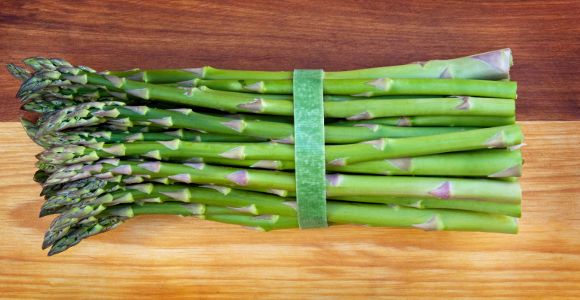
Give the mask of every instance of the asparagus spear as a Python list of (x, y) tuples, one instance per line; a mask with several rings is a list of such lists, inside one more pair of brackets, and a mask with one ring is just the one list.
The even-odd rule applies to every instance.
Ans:
[(501, 126), (515, 124), (515, 117), (474, 116), (463, 116), (441, 115), (436, 115), (430, 116), (426, 115), (425, 116), (393, 117), (378, 118), (367, 120), (339, 121), (332, 123), (332, 125), (357, 126), (361, 126), (361, 124), (372, 124), (396, 126), (456, 126), (479, 127), (488, 127)]
[[(429, 79), (420, 78), (407, 79), (383, 77), (375, 79), (324, 79), (324, 93), (334, 95), (350, 95), (367, 97), (385, 95), (463, 95), (514, 99), (516, 95), (516, 82), (504, 81), (474, 80), (462, 79)], [(293, 94), (292, 80), (210, 80), (194, 79), (194, 86), (205, 86), (216, 90), (242, 92), (249, 92), (263, 94)]]
[[(399, 83), (389, 83), (395, 94), (425, 94), (428, 89), (432, 89), (434, 95), (463, 95), (464, 97), (445, 99), (438, 98), (430, 99), (407, 99), (373, 100), (375, 106), (365, 107), (374, 104), (358, 103), (360, 101), (329, 102), (325, 103), (325, 116), (330, 117), (347, 117), (353, 119), (365, 119), (401, 115), (412, 115), (433, 114), (513, 116), (514, 101), (489, 98), (465, 97), (472, 96), (515, 98), (515, 83), (471, 80), (401, 79), (388, 79)], [(52, 85), (60, 85), (62, 80), (71, 80), (84, 84), (88, 83), (116, 91), (116, 96), (123, 100), (127, 99), (127, 95), (118, 92), (123, 92), (145, 100), (154, 100), (175, 105), (196, 106), (233, 112), (247, 112), (288, 116), (293, 115), (293, 106), (291, 101), (260, 97), (250, 94), (218, 91), (214, 91), (204, 87), (198, 88), (182, 89), (133, 81), (118, 77), (84, 72), (78, 69), (67, 67), (59, 71), (38, 72), (22, 84), (17, 96), (26, 97)], [(369, 93), (378, 93), (380, 89), (367, 81)], [(480, 86), (481, 92), (471, 93), (467, 91)], [(425, 90), (426, 91), (401, 89), (407, 86)], [(468, 90), (454, 89), (454, 86), (466, 87)], [(383, 106), (392, 107), (397, 112), (391, 112)], [(347, 83), (340, 82), (338, 86), (343, 86)], [(354, 87), (355, 83), (349, 85)]]
[[(63, 132), (54, 132), (50, 134), (40, 135), (36, 135), (37, 130), (33, 123), (26, 125), (30, 137), (38, 144), (46, 148), (61, 145), (82, 145), (87, 146), (100, 143), (131, 143), (137, 141), (170, 141), (177, 138), (184, 141), (201, 142), (263, 142), (268, 140), (261, 138), (229, 134), (222, 134), (202, 133), (194, 131), (180, 129), (162, 132), (141, 132), (110, 130), (104, 128), (99, 131), (86, 131), (82, 128), (78, 130), (71, 130)], [(411, 130), (399, 130), (390, 126), (383, 126), (379, 128), (388, 136), (397, 137), (419, 136), (439, 134), (443, 133), (469, 130), (474, 128), (468, 127), (436, 127), (414, 128)], [(366, 125), (358, 127), (369, 127)]]
[[(96, 144), (89, 147), (79, 146), (56, 147), (40, 154), (39, 158), (45, 162), (54, 164), (67, 163), (73, 163), (96, 160), (103, 157), (128, 156), (143, 156), (154, 159), (173, 158), (187, 159), (193, 157), (204, 156), (216, 158), (274, 160), (290, 161), (294, 159), (294, 146), (274, 143), (195, 143), (173, 140), (166, 142), (138, 142), (131, 144)], [(488, 148), (503, 148), (521, 144), (521, 131), (516, 125), (501, 127), (480, 129), (464, 132), (442, 134), (434, 136), (416, 137), (396, 139), (385, 139), (357, 144), (326, 146), (327, 161), (330, 165), (341, 166), (365, 161), (392, 158), (410, 157), (458, 151), (483, 149)]]
[[(513, 217), (456, 210), (434, 209), (417, 209), (404, 207), (367, 204), (354, 204), (334, 202), (328, 202), (327, 211), (329, 221), (340, 224), (361, 224), (372, 226), (406, 227), (427, 230), (454, 230), (517, 233), (517, 219)], [(85, 238), (112, 229), (124, 221), (135, 216), (153, 214), (164, 214), (188, 216), (201, 214), (198, 207), (204, 206), (170, 202), (159, 204), (152, 203), (141, 205), (124, 205), (112, 208), (101, 213), (102, 217), (97, 216), (96, 221), (88, 222), (75, 227), (72, 232), (56, 241), (48, 255), (57, 254), (77, 244)], [(204, 219), (221, 222), (249, 226), (264, 231), (297, 227), (296, 217), (287, 217), (275, 215), (255, 216), (247, 216), (236, 214), (206, 214)], [(113, 221), (105, 222), (110, 217), (116, 217)], [(103, 222), (115, 225), (103, 226)]]
[[(129, 175), (150, 176), (154, 178), (166, 177), (181, 183), (211, 184), (230, 185), (240, 188), (264, 191), (271, 189), (294, 192), (295, 188), (294, 174), (290, 173), (274, 171), (242, 169), (194, 163), (179, 164), (162, 162), (143, 162), (119, 161), (117, 166), (100, 163), (82, 167), (72, 166), (63, 168), (52, 174), (47, 180), (45, 185), (59, 184), (94, 176), (105, 178), (112, 177), (116, 174)], [(435, 177), (377, 176), (359, 175), (328, 174), (327, 179), (327, 197), (339, 196), (362, 195), (416, 197), (422, 197), (436, 199), (464, 199), (491, 200), (510, 203), (519, 202), (521, 198), (519, 183), (485, 179), (467, 179)]]
[[(90, 102), (61, 110), (52, 114), (48, 114), (37, 122), (38, 131), (37, 135), (43, 135), (67, 129), (101, 124), (107, 122), (120, 126), (129, 127), (139, 124), (145, 125), (154, 124), (174, 128), (198, 130), (221, 134), (236, 134), (270, 139), (288, 143), (293, 142), (293, 125), (275, 122), (244, 120), (211, 116), (186, 110), (175, 111), (156, 109), (143, 106), (126, 106), (118, 102)], [(387, 127), (380, 126), (361, 127), (325, 126), (325, 139), (327, 143), (351, 143), (371, 140), (387, 136), (401, 136), (400, 126)], [(488, 132), (501, 135), (494, 139), (490, 140), (491, 144), (485, 142), (493, 136), (486, 137), (484, 141), (479, 141), (476, 147), (472, 146), (465, 149), (447, 150), (452, 151), (472, 150), (496, 146), (503, 142), (504, 146), (513, 146), (512, 141), (521, 140), (521, 134), (516, 125), (486, 129), (471, 130), (467, 135), (472, 140), (480, 138)], [(465, 132), (449, 133), (432, 140), (442, 140), (453, 137), (449, 135), (465, 138)], [(422, 137), (428, 139), (419, 143), (431, 142), (428, 137)], [(381, 149), (375, 145), (371, 149), (377, 150)], [(411, 154), (414, 155), (424, 155), (434, 153)], [(362, 146), (362, 152), (366, 151)], [(400, 133), (396, 135), (398, 129)]]
[[(83, 205), (111, 205), (135, 203), (159, 203), (169, 201), (181, 201), (240, 208), (238, 210), (250, 212), (254, 214), (275, 214), (287, 216), (295, 216), (296, 201), (292, 198), (284, 198), (277, 196), (233, 189), (227, 187), (213, 186), (212, 185), (196, 187), (178, 184), (170, 185), (163, 185), (151, 183), (146, 184), (130, 185), (120, 190), (83, 201)], [(460, 200), (448, 200), (413, 198), (389, 197), (342, 196), (344, 197), (335, 197), (330, 200), (344, 200), (356, 202), (363, 202), (393, 204), (410, 207), (421, 208), (439, 208), (456, 209), (501, 214), (519, 217), (521, 212), (520, 203), (500, 203), (488, 201)]]
[[(100, 159), (127, 156), (169, 161), (197, 161), (210, 158), (209, 162), (227, 164), (233, 161), (245, 161), (233, 165), (273, 169), (288, 168), (293, 167), (294, 155), (294, 149), (292, 145), (269, 143), (207, 143), (172, 140), (173, 141), (142, 142), (111, 144), (94, 144), (85, 146), (73, 145), (51, 148), (37, 155), (40, 162), (52, 165), (74, 164), (84, 162), (96, 161)], [(399, 158), (356, 163), (349, 166), (331, 165), (329, 170), (353, 173), (381, 174), (392, 175), (422, 175), (477, 176), (502, 177), (519, 176), (521, 171), (521, 155), (519, 151), (499, 150), (485, 150), (481, 151), (434, 155), (411, 158)], [(326, 152), (330, 155), (333, 150), (333, 146), (327, 146)]]
[[(442, 60), (432, 60), (424, 62), (418, 62), (405, 65), (335, 72), (326, 72), (325, 77), (329, 79), (378, 78), (384, 77), (405, 78), (452, 78), (496, 80), (509, 78), (509, 71), (512, 64), (511, 49), (501, 49), (484, 53), (452, 59)], [(292, 79), (292, 71), (272, 72), (262, 71), (228, 70), (206, 66), (201, 68), (169, 70), (141, 70), (137, 69), (126, 71), (111, 71), (109, 74), (152, 83), (165, 83), (187, 81), (197, 78), (214, 79), (242, 79), (271, 80)]]
[(62, 132), (55, 132), (49, 135), (35, 136), (33, 140), (42, 146), (46, 148), (59, 145), (91, 145), (101, 143), (131, 143), (137, 141), (170, 141), (178, 138), (183, 141), (202, 142), (262, 142), (266, 140), (247, 136), (220, 134), (203, 133), (187, 130), (177, 129), (177, 130), (161, 132), (137, 132), (108, 130), (96, 131), (83, 131), (79, 130)]
[[(235, 210), (221, 207), (208, 206), (201, 204), (193, 203), (187, 204), (171, 202), (160, 204), (150, 204), (132, 206), (126, 205), (122, 205), (116, 206), (84, 219), (80, 220), (70, 211), (67, 216), (62, 215), (53, 222), (45, 235), (42, 247), (44, 250), (48, 247), (53, 246), (49, 253), (51, 255), (61, 252), (76, 244), (82, 239), (111, 229), (115, 227), (100, 228), (100, 227), (90, 229), (91, 234), (85, 234), (79, 235), (78, 228), (87, 229), (89, 227), (101, 223), (100, 220), (107, 220), (113, 223), (117, 226), (129, 218), (140, 215), (165, 214), (185, 216), (195, 216), (203, 218), (204, 215), (216, 215), (228, 221), (227, 215), (236, 216), (241, 214)], [(232, 220), (247, 220), (250, 224), (253, 218), (240, 218), (233, 217)], [(66, 244), (69, 247), (62, 247)], [(268, 219), (264, 217), (264, 221)]]

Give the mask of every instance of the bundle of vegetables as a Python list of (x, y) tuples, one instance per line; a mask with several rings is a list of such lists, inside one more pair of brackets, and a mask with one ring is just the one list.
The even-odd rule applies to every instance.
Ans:
[[(207, 220), (241, 225), (264, 231), (297, 227), (292, 72), (241, 71), (211, 68), (114, 71), (97, 72), (86, 66), (75, 66), (61, 59), (34, 57), (23, 60), (32, 71), (10, 64), (8, 70), (23, 82), (17, 94), (23, 110), (40, 114), (36, 120), (21, 120), (31, 139), (46, 149), (38, 155), (38, 170), (34, 177), (42, 186), (45, 199), (40, 216), (59, 214), (51, 224), (44, 238), (43, 248), (51, 247), (49, 255), (61, 252), (90, 236), (113, 229), (129, 219), (140, 215), (161, 214), (192, 216)], [(508, 80), (512, 58), (509, 48), (461, 58), (420, 62), (405, 65), (325, 73), (324, 92), (326, 184), (326, 213), (329, 224), (357, 224), (417, 228), (427, 230), (452, 230), (515, 233), (521, 209), (520, 187), (522, 134), (515, 122), (516, 83)]]

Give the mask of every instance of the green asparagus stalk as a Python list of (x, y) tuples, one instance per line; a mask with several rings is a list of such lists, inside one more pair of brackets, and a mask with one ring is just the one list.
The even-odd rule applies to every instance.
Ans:
[[(329, 201), (327, 212), (329, 221), (340, 224), (362, 224), (372, 226), (412, 227), (427, 230), (450, 230), (481, 231), (511, 233), (517, 232), (517, 219), (506, 216), (456, 210), (434, 209), (417, 209), (405, 207), (370, 204), (354, 204)], [(193, 208), (190, 204), (166, 202), (168, 203), (148, 203), (137, 205), (121, 205), (106, 209), (96, 215), (125, 217), (125, 219), (144, 214), (167, 214), (187, 216), (194, 215), (201, 215), (206, 205), (194, 204)], [(297, 227), (296, 217), (287, 217), (276, 215), (270, 215), (254, 217), (237, 214), (205, 214), (205, 219), (254, 227), (264, 231), (268, 230)], [(64, 236), (54, 242), (51, 238), (44, 246), (55, 245), (55, 249), (63, 249), (59, 252), (50, 250), (54, 254), (65, 250), (70, 247), (62, 247), (67, 245), (76, 243), (60, 242), (68, 237)], [(55, 228), (47, 233), (48, 237), (56, 235), (58, 229), (69, 231), (66, 227)], [(254, 193), (257, 198), (262, 195)], [(73, 232), (75, 236), (77, 226)], [(268, 221), (265, 225), (262, 221)]]
[[(418, 62), (405, 65), (333, 72), (325, 72), (325, 78), (332, 79), (359, 79), (388, 77), (399, 78), (452, 78), (496, 80), (509, 78), (509, 71), (512, 64), (511, 49), (502, 49), (479, 54), (447, 60), (434, 60), (423, 62)], [(169, 70), (141, 70), (137, 69), (126, 71), (111, 71), (109, 74), (141, 81), (153, 83), (167, 83), (187, 81), (197, 78), (212, 79), (239, 79), (272, 80), (292, 79), (292, 71), (272, 72), (262, 71), (228, 70), (206, 66), (201, 68)]]
[[(87, 224), (94, 224), (96, 220), (113, 217), (118, 217), (117, 221), (123, 221), (129, 218), (140, 215), (150, 215), (161, 214), (202, 217), (205, 215), (216, 215), (220, 216), (231, 215), (240, 215), (240, 212), (229, 208), (208, 206), (201, 204), (193, 203), (187, 204), (171, 202), (160, 204), (152, 203), (134, 206), (122, 205), (116, 206), (104, 211), (104, 209), (96, 214), (83, 219), (77, 218), (76, 211), (71, 211), (64, 214), (55, 219), (46, 233), (42, 247), (44, 249), (53, 245), (57, 245), (63, 238), (66, 239), (71, 230), (73, 236), (78, 227), (86, 227)], [(48, 255), (56, 254), (51, 250)], [(118, 222), (119, 225), (123, 222)], [(238, 219), (234, 217), (233, 220)]]
[(203, 133), (187, 130), (178, 129), (173, 131), (159, 132), (136, 132), (106, 130), (93, 132), (81, 131), (76, 131), (56, 132), (50, 135), (46, 135), (35, 137), (34, 141), (46, 148), (58, 145), (91, 145), (101, 143), (131, 143), (137, 141), (170, 141), (177, 138), (184, 141), (199, 142), (263, 142), (263, 139), (246, 136), (219, 134)]
[[(270, 139), (281, 142), (293, 143), (293, 126), (289, 124), (274, 122), (233, 119), (206, 115), (186, 110), (175, 111), (156, 109), (143, 106), (125, 106), (121, 103), (115, 102), (91, 102), (67, 108), (49, 115), (37, 122), (38, 132), (40, 136), (67, 129), (101, 124), (107, 122), (126, 127), (153, 124), (174, 128), (197, 130), (220, 134), (235, 134)], [(388, 127), (380, 126), (361, 127), (325, 126), (325, 142), (331, 144), (352, 143), (366, 141), (389, 136), (403, 136), (401, 129), (410, 129), (412, 128)], [(484, 140), (478, 140), (476, 146), (463, 147), (440, 152), (472, 150), (499, 146), (503, 147), (513, 146), (513, 142), (521, 143), (521, 133), (516, 125), (484, 129), (470, 130), (467, 134), (471, 142), (484, 137)], [(427, 139), (416, 142), (423, 144), (436, 140), (440, 141), (454, 137), (463, 138), (467, 136), (464, 131), (454, 133), (448, 133), (439, 137), (421, 137)], [(372, 151), (384, 152), (381, 146), (369, 144)], [(348, 145), (360, 151), (365, 152), (366, 145)], [(430, 154), (439, 152), (420, 151), (420, 154), (407, 154), (413, 156)], [(495, 134), (499, 134), (496, 138), (489, 140)], [(450, 149), (456, 141), (449, 144)], [(374, 159), (387, 158), (385, 157), (378, 157)], [(371, 159), (361, 158), (362, 161)], [(431, 147), (425, 147), (421, 149), (428, 149)], [(487, 136), (488, 131), (492, 136)], [(404, 132), (407, 136), (411, 134)]]
[[(61, 165), (95, 161), (105, 158), (125, 157), (136, 157), (169, 161), (198, 161), (210, 158), (209, 162), (227, 164), (233, 161), (243, 161), (235, 165), (257, 168), (277, 169), (293, 167), (294, 155), (294, 149), (292, 145), (269, 143), (211, 143), (189, 142), (178, 140), (171, 141), (141, 142), (114, 144), (95, 144), (86, 146), (74, 145), (50, 148), (36, 156), (40, 162), (52, 165)], [(520, 151), (500, 150), (475, 151), (425, 156), (412, 158), (408, 157), (356, 163), (349, 166), (331, 165), (328, 170), (341, 172), (392, 175), (477, 176), (502, 177), (520, 176), (521, 172), (521, 155)], [(328, 146), (326, 151), (331, 154), (334, 146)]]
[[(284, 198), (277, 196), (238, 190), (212, 185), (197, 187), (193, 187), (186, 185), (164, 185), (148, 183), (128, 186), (124, 189), (95, 198), (83, 204), (88, 205), (111, 205), (137, 203), (159, 203), (169, 201), (179, 201), (200, 203), (208, 205), (235, 207), (241, 211), (249, 212), (255, 215), (262, 214), (275, 214), (287, 216), (296, 216), (296, 201), (292, 198)], [(442, 208), (475, 211), (507, 215), (519, 217), (521, 213), (521, 207), (519, 203), (501, 203), (486, 201), (461, 200), (448, 200), (392, 197), (377, 197), (351, 196), (349, 197), (341, 197), (337, 200), (345, 200), (355, 202), (364, 202), (390, 204), (419, 208)]]
[[(324, 103), (325, 116), (331, 118), (347, 118), (351, 120), (368, 119), (395, 116), (443, 115), (503, 116), (508, 117), (513, 116), (515, 112), (515, 101), (511, 99), (465, 97), (429, 98), (410, 96), (405, 98), (386, 98), (378, 97), (367, 100), (328, 101)], [(291, 101), (271, 99), (267, 96), (263, 97), (249, 94), (237, 93), (214, 90), (203, 87), (193, 92), (198, 92), (207, 102), (201, 106), (217, 109), (225, 109), (246, 112), (282, 115), (290, 116), (293, 112)], [(225, 103), (224, 99), (232, 101)]]
[(408, 207), (412, 207), (420, 209), (449, 209), (482, 212), (486, 213), (504, 215), (515, 217), (521, 217), (521, 204), (515, 203), (503, 203), (488, 201), (479, 201), (460, 199), (451, 200), (427, 199), (415, 197), (411, 198), (392, 197), (352, 196), (334, 197), (330, 200), (340, 200), (353, 202), (370, 203), (377, 203), (397, 205)]
[[(360, 101), (326, 102), (324, 114), (328, 117), (347, 117), (351, 119), (367, 119), (378, 117), (432, 114), (445, 115), (474, 115), (513, 116), (514, 110), (514, 102), (500, 99), (469, 97), (465, 96), (476, 96), (506, 98), (515, 99), (515, 82), (463, 80), (407, 79), (388, 79), (392, 81), (402, 81), (396, 84), (389, 83), (395, 94), (425, 94), (428, 89), (434, 91), (426, 94), (443, 95), (462, 95), (463, 97), (444, 99), (439, 98), (427, 99), (407, 99), (373, 100), (374, 104), (357, 103)], [(127, 94), (146, 100), (155, 100), (173, 105), (196, 106), (232, 112), (245, 112), (289, 116), (293, 115), (293, 108), (292, 101), (267, 98), (245, 93), (214, 91), (204, 87), (183, 89), (128, 80), (118, 77), (85, 72), (68, 67), (60, 71), (39, 72), (23, 83), (17, 95), (23, 97), (55, 84), (60, 84), (60, 80), (70, 80), (83, 84), (88, 83), (116, 91), (116, 96), (121, 100), (128, 99)], [(465, 87), (470, 90), (480, 86), (482, 91), (473, 93), (461, 89), (454, 90), (453, 86)], [(369, 83), (369, 92), (377, 94), (379, 89)], [(407, 86), (415, 87), (416, 91), (402, 89)], [(392, 107), (385, 110), (385, 106)], [(347, 83), (338, 83), (342, 86)]]
[[(328, 219), (332, 222), (340, 224), (361, 224), (371, 226), (381, 226), (414, 228), (428, 230), (484, 231), (489, 232), (516, 233), (518, 227), (516, 218), (506, 216), (456, 210), (434, 209), (417, 209), (405, 207), (367, 204), (353, 204), (330, 202), (328, 206)], [(201, 214), (194, 210), (190, 204), (176, 203), (164, 203), (160, 204), (151, 203), (142, 205), (126, 205), (115, 207), (100, 213), (104, 216), (96, 219), (103, 220), (113, 216), (118, 218), (113, 223), (117, 225), (130, 218), (141, 215), (156, 214), (163, 214), (188, 216)], [(275, 215), (251, 216), (236, 214), (217, 215), (207, 214), (203, 219), (247, 226), (264, 231), (297, 227), (296, 218)], [(95, 221), (79, 225), (69, 234), (56, 241), (50, 251), (49, 255), (57, 254), (77, 244), (85, 238), (111, 229), (117, 226), (103, 226), (92, 227)], [(79, 235), (79, 229), (86, 233)], [(103, 223), (97, 220), (96, 224)]]
[[(350, 95), (367, 97), (385, 95), (458, 95), (513, 99), (516, 98), (516, 82), (507, 81), (472, 80), (464, 79), (432, 79), (416, 78), (410, 79), (381, 77), (376, 79), (324, 79), (324, 94), (343, 95)], [(292, 80), (210, 80), (194, 79), (194, 85), (199, 87), (204, 86), (216, 90), (265, 94), (293, 94)]]
[[(266, 139), (247, 136), (228, 134), (220, 134), (204, 133), (188, 130), (179, 129), (171, 131), (159, 132), (139, 132), (108, 130), (104, 129), (100, 131), (91, 131), (75, 130), (63, 132), (55, 132), (45, 135), (36, 135), (36, 129), (32, 123), (31, 125), (26, 125), (30, 132), (29, 136), (37, 143), (46, 148), (59, 145), (83, 145), (87, 146), (100, 143), (129, 143), (137, 141), (170, 141), (177, 138), (184, 141), (199, 142), (264, 142)], [(397, 137), (421, 136), (468, 130), (473, 129), (470, 127), (436, 127), (414, 128), (411, 130), (399, 130), (390, 126), (382, 126), (379, 128), (386, 136)], [(366, 125), (358, 127), (370, 127)]]
[[(256, 170), (207, 165), (202, 163), (192, 163), (178, 164), (155, 161), (147, 162), (118, 161), (117, 166), (101, 163), (79, 167), (73, 166), (63, 168), (52, 174), (47, 180), (45, 185), (60, 184), (93, 176), (103, 178), (112, 177), (116, 175), (130, 175), (149, 176), (153, 178), (165, 177), (183, 183), (230, 185), (239, 188), (264, 191), (273, 190), (295, 192), (294, 174), (276, 171)], [(327, 178), (327, 197), (340, 196), (362, 195), (377, 196), (420, 197), (436, 199), (459, 199), (492, 200), (498, 202), (519, 203), (521, 196), (519, 183), (486, 179), (469, 179), (434, 177), (381, 176), (329, 174)]]
[(419, 127), (426, 126), (454, 126), (477, 127), (491, 127), (515, 124), (515, 117), (474, 116), (463, 116), (441, 115), (436, 115), (430, 116), (426, 115), (425, 116), (393, 117), (378, 118), (367, 120), (339, 121), (331, 124), (333, 125), (356, 126), (362, 124), (373, 124), (395, 126), (415, 126)]
[[(520, 150), (508, 150), (499, 149), (495, 150), (485, 150), (439, 154), (405, 158), (398, 158), (364, 162), (345, 166), (327, 165), (326, 170), (344, 173), (350, 173), (384, 175), (406, 175), (439, 176), (484, 177), (498, 178), (515, 177), (521, 176), (521, 166), (523, 162)], [(194, 157), (190, 161), (215, 165), (234, 166), (263, 169), (282, 170), (294, 170), (294, 162), (283, 160), (240, 160), (225, 158)]]

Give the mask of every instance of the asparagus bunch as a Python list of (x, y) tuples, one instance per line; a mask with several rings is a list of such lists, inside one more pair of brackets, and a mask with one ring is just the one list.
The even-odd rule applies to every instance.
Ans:
[[(10, 63), (7, 70), (22, 83), (17, 95), (24, 110), (37, 113), (37, 120), (21, 120), (28, 136), (45, 149), (37, 155), (37, 172), (33, 178), (43, 186), (42, 195), (45, 199), (39, 216), (57, 215), (44, 237), (43, 248), (51, 247), (49, 255), (60, 253), (90, 236), (113, 229), (134, 216), (156, 214), (193, 216), (206, 220), (241, 225), (264, 231), (297, 227), (292, 86), (292, 73), (218, 69), (213, 67), (99, 72), (85, 66), (75, 66), (62, 59), (34, 57), (23, 60), (28, 69)], [(324, 88), (327, 217), (330, 224), (360, 224), (372, 226), (407, 227), (428, 230), (449, 230), (515, 233), (521, 210), (521, 191), (517, 178), (521, 176), (523, 135), (515, 120), (516, 82), (508, 81), (512, 58), (508, 48), (449, 60), (435, 60), (397, 66), (325, 73)]]

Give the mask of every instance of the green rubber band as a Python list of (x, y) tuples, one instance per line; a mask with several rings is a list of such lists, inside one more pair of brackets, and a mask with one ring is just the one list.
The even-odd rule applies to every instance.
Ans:
[(324, 118), (323, 95), (323, 82), (324, 72), (320, 70), (294, 70), (293, 78), (295, 161), (296, 195), (298, 206), (298, 222), (301, 229), (327, 227), (326, 204), (325, 152), (324, 147)]

